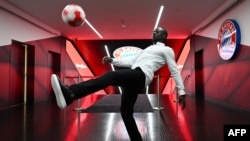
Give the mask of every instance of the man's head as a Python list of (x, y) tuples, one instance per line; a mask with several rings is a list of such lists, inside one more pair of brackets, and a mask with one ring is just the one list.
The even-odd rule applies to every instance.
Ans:
[(153, 43), (160, 42), (164, 43), (168, 35), (167, 31), (163, 28), (162, 27), (158, 27), (154, 30), (153, 35)]

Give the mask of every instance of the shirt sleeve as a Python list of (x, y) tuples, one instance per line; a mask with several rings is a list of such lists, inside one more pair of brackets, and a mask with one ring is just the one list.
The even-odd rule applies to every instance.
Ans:
[(178, 94), (181, 95), (185, 95), (185, 93), (186, 95), (185, 90), (182, 78), (180, 72), (177, 67), (177, 65), (175, 59), (174, 53), (172, 49), (170, 48), (171, 49), (167, 49), (169, 50), (165, 53), (164, 54), (166, 61), (167, 64), (171, 74), (176, 84), (176, 86), (178, 89)]
[(135, 63), (137, 58), (142, 54), (142, 52), (140, 53), (136, 56), (131, 57), (122, 59), (113, 58), (113, 60), (111, 64), (112, 64), (119, 67), (126, 67), (131, 68), (134, 63)]
[(137, 57), (132, 57), (134, 58), (125, 59), (121, 59), (113, 58), (112, 64), (119, 67), (126, 67), (131, 68), (134, 62)]

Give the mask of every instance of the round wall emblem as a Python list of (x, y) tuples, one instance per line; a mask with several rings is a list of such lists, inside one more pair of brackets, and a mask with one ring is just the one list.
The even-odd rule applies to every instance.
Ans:
[(230, 19), (226, 19), (222, 24), (219, 30), (218, 37), (218, 44), (217, 46), (220, 57), (224, 60), (229, 60), (233, 58), (237, 52), (239, 50), (241, 37), (240, 30), (238, 23), (234, 20)]
[(138, 52), (139, 54), (142, 50), (141, 48), (130, 46), (123, 46), (125, 47), (120, 47), (116, 49), (113, 53), (113, 56), (116, 58), (123, 59), (133, 57), (138, 55)]

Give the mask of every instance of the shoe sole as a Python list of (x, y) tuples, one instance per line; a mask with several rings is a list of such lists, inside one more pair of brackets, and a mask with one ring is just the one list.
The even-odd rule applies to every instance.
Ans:
[(60, 83), (57, 76), (54, 74), (51, 75), (51, 80), (52, 88), (55, 94), (58, 107), (62, 109), (64, 109), (67, 105), (61, 89)]

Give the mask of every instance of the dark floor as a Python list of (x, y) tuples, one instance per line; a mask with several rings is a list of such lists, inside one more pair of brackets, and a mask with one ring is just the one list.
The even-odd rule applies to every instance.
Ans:
[[(49, 102), (41, 102), (34, 105), (20, 106), (5, 110), (0, 111), (0, 140), (3, 141), (125, 141), (129, 140), (127, 133), (119, 113), (81, 113), (74, 111), (78, 105), (77, 101), (75, 102), (64, 110), (60, 110), (56, 105), (55, 101)], [(161, 98), (160, 105), (165, 109), (161, 110), (156, 110), (150, 113), (135, 113), (134, 116), (141, 133), (145, 141), (223, 141), (223, 126), (226, 124), (250, 124), (250, 112), (246, 112), (230, 107), (224, 105), (220, 105), (214, 102), (206, 100), (197, 102), (193, 96), (187, 96), (187, 108), (183, 111), (176, 106), (173, 95), (162, 95)], [(85, 108), (91, 105), (104, 96), (105, 95), (93, 95), (83, 98), (81, 101), (81, 107)], [(153, 108), (158, 107), (156, 95), (150, 94), (148, 96)]]

